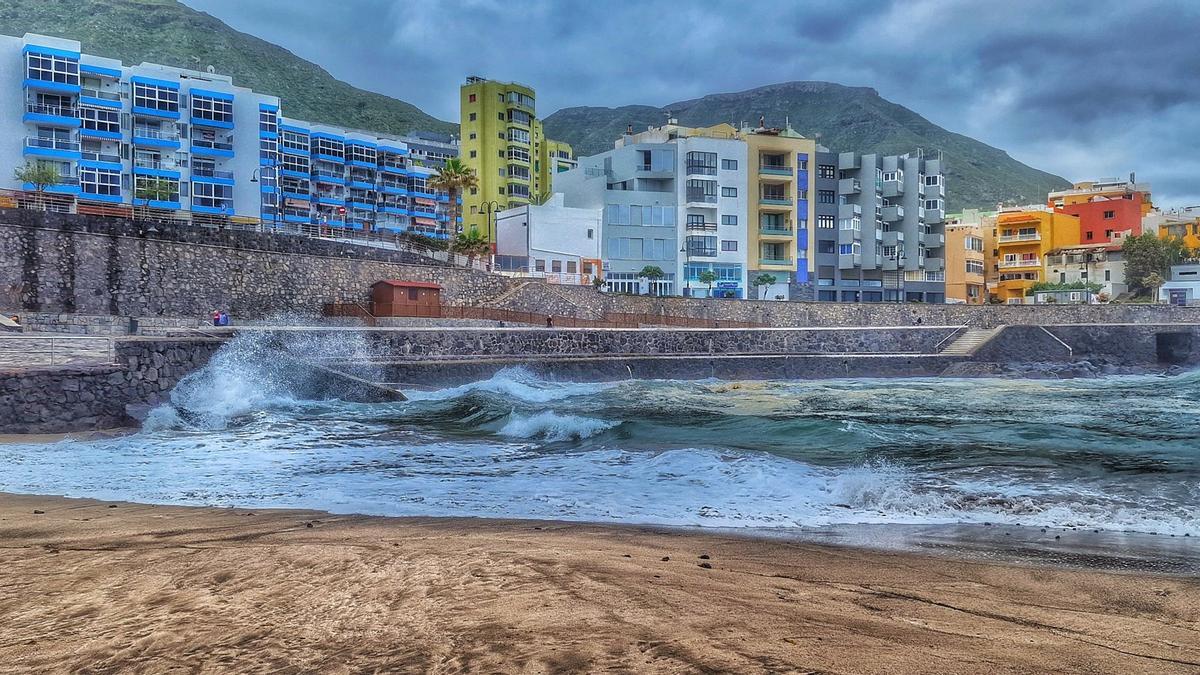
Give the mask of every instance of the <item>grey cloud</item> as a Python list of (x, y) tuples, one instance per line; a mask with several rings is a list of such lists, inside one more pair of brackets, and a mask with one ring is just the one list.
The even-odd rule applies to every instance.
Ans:
[(407, 100), (444, 119), (457, 119), (458, 85), (468, 73), (526, 82), (537, 87), (542, 115), (573, 105), (663, 104), (699, 96), (800, 79), (826, 80), (872, 88), (940, 125), (1004, 149), (1023, 162), (1075, 179), (1125, 174), (1132, 169), (1154, 184), (1159, 201), (1200, 204), (1197, 158), (1200, 154), (1200, 51), (1194, 45), (1200, 30), (1200, 4), (1189, 0), (1093, 1), (855, 0), (686, 2), (682, 0), (530, 0), (518, 3), (495, 0), (342, 0), (338, 2), (296, 2), (292, 0), (183, 0), (243, 30), (280, 44), (352, 84)]

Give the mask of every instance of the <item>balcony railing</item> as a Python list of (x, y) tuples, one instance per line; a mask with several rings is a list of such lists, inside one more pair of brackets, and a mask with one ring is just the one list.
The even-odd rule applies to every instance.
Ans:
[(1033, 242), (1040, 241), (1041, 237), (1040, 233), (1025, 233), (1027, 234), (1006, 235), (1002, 235), (998, 238), (1000, 243), (1025, 242)]
[(135, 158), (133, 163), (136, 168), (143, 168), (159, 170), (178, 171), (179, 167), (177, 163), (173, 160), (160, 160), (140, 158)]
[(773, 236), (793, 236), (793, 230), (790, 226), (784, 225), (762, 225), (760, 228), (760, 235)]
[(118, 93), (112, 92), (102, 91), (94, 89), (85, 88), (81, 90), (80, 96), (105, 100), (119, 101), (121, 97)]
[(1041, 266), (1041, 261), (1037, 258), (1031, 258), (1029, 259), (1005, 260), (999, 262), (999, 268), (1012, 268), (1035, 267)]
[(760, 165), (760, 173), (772, 175), (776, 175), (791, 176), (792, 170), (790, 166), (782, 164), (772, 164), (764, 163)]
[(69, 151), (79, 151), (80, 145), (78, 142), (53, 138), (31, 137), (26, 137), (26, 147)]
[(81, 154), (81, 159), (89, 161), (112, 163), (120, 163), (121, 159), (119, 155), (114, 155), (88, 151), (83, 151)]
[(688, 246), (686, 249), (686, 256), (691, 258), (700, 257), (715, 257), (718, 255), (716, 247), (692, 246)]
[(699, 203), (716, 204), (718, 200), (717, 196), (714, 194), (707, 194), (699, 192), (688, 191), (686, 195), (686, 201), (690, 203)]
[(174, 130), (169, 131), (147, 127), (134, 127), (133, 136), (137, 137), (168, 141), (179, 141), (180, 137), (178, 131)]
[(229, 171), (224, 171), (202, 167), (197, 167), (192, 169), (192, 176), (209, 177), (223, 179), (228, 179), (232, 180), (234, 176), (233, 172)]
[(708, 231), (715, 232), (718, 228), (716, 223), (702, 222), (689, 222), (685, 224), (688, 231)]
[(28, 113), (55, 116), (58, 117), (78, 118), (78, 109), (73, 106), (65, 106), (49, 105), (30, 102), (26, 104), (26, 112)]
[(789, 257), (778, 258), (772, 257), (760, 257), (759, 262), (760, 265), (778, 266), (790, 266), (793, 260)]
[(691, 175), (700, 175), (713, 176), (717, 175), (717, 169), (715, 166), (697, 165), (690, 165), (686, 165), (686, 174)]
[(760, 198), (760, 204), (766, 205), (787, 206), (792, 206), (792, 199), (784, 195), (764, 194)]
[(233, 151), (233, 144), (231, 143), (218, 141), (213, 141), (205, 139), (194, 139), (190, 142), (193, 148), (201, 148), (226, 151)]
[(312, 175), (315, 179), (345, 180), (344, 174), (321, 170), (313, 170)]

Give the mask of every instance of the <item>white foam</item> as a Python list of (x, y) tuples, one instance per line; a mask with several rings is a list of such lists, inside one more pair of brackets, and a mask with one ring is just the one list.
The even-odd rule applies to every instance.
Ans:
[(527, 403), (546, 403), (570, 397), (595, 393), (617, 386), (617, 383), (564, 383), (542, 380), (523, 367), (507, 367), (494, 374), (491, 378), (470, 383), (455, 387), (431, 391), (412, 390), (403, 392), (412, 401), (437, 401), (458, 398), (474, 392), (489, 392), (511, 397)]
[(499, 430), (502, 435), (519, 438), (540, 438), (552, 441), (578, 440), (590, 437), (614, 427), (617, 423), (590, 418), (563, 414), (548, 411), (532, 415), (510, 415), (508, 422)]

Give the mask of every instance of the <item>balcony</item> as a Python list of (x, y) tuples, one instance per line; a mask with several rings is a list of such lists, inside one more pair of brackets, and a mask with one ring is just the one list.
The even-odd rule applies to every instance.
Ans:
[(312, 171), (312, 178), (318, 182), (322, 182), (338, 184), (345, 184), (345, 179), (344, 174), (334, 172), (326, 170), (317, 169)]
[[(687, 164), (685, 167), (685, 174), (691, 176), (717, 176), (717, 168), (714, 166)], [(649, 165), (643, 165), (640, 171), (652, 171)]]
[(685, 257), (691, 259), (691, 258), (706, 257), (706, 258), (717, 257), (718, 253), (716, 247), (709, 247), (703, 246), (691, 245), (686, 247), (685, 252)]
[(759, 257), (759, 267), (786, 267), (790, 268), (792, 265), (792, 257)]
[(121, 164), (122, 161), (119, 155), (87, 151), (82, 151), (79, 159), (87, 161), (114, 164)]
[(166, 160), (135, 157), (133, 163), (136, 174), (138, 169), (143, 169), (150, 170), (141, 173), (151, 174), (153, 172), (169, 172), (178, 174), (179, 168), (177, 162), (172, 159)]
[(902, 245), (905, 239), (905, 234), (901, 231), (885, 231), (880, 233), (880, 241), (882, 246), (897, 246)]
[(191, 142), (191, 149), (193, 154), (208, 156), (233, 157), (234, 153), (234, 147), (231, 142), (227, 142), (193, 138)]
[(67, 159), (78, 159), (80, 155), (80, 144), (76, 141), (58, 138), (26, 137), (23, 154), (62, 158)]
[(921, 237), (922, 242), (926, 247), (931, 249), (936, 248), (942, 248), (945, 244), (945, 238), (943, 234), (939, 233), (923, 233)]
[(181, 147), (179, 132), (173, 128), (165, 130), (160, 128), (148, 127), (135, 127), (133, 133), (133, 144), (138, 145), (176, 149)]
[(860, 179), (856, 178), (839, 179), (839, 185), (838, 190), (840, 194), (856, 194), (861, 193), (862, 187), (862, 183)]
[(704, 222), (686, 222), (686, 231), (716, 232), (718, 228), (716, 223)]
[(784, 194), (778, 193), (762, 193), (759, 200), (760, 207), (766, 207), (771, 210), (790, 210), (792, 206), (792, 199)]
[(1041, 240), (1041, 236), (1039, 232), (1030, 233), (1011, 235), (1001, 235), (998, 240), (1001, 243), (1038, 242)]
[(907, 261), (906, 257), (902, 256), (898, 257), (882, 257), (882, 269), (885, 271), (897, 271), (903, 268)]
[(23, 121), (60, 126), (79, 127), (78, 109), (73, 106), (56, 106), (30, 102), (26, 104)]
[(759, 236), (765, 238), (790, 238), (794, 235), (794, 231), (790, 224), (761, 224), (759, 230)]
[(686, 196), (686, 202), (688, 207), (711, 208), (717, 208), (718, 198), (716, 194), (707, 194), (700, 192), (687, 191)]
[(927, 257), (925, 260), (925, 270), (928, 272), (939, 272), (943, 271), (945, 267), (943, 258)]
[(211, 178), (215, 179), (228, 180), (232, 181), (235, 178), (233, 172), (213, 169), (205, 167), (195, 167), (191, 172), (193, 177)]
[(903, 221), (905, 214), (904, 207), (897, 205), (895, 206), (886, 206), (882, 208), (882, 220), (885, 222), (894, 222)]
[(1041, 267), (1041, 260), (1038, 258), (1022, 258), (1024, 259), (1008, 260), (1003, 260), (999, 262), (999, 268), (1002, 269)]
[(882, 184), (882, 197), (895, 197), (902, 196), (905, 192), (905, 187), (903, 181), (899, 180), (894, 180), (890, 181), (884, 181)]
[(89, 98), (101, 101), (119, 103), (121, 99), (120, 94), (116, 92), (103, 91), (89, 88), (83, 88), (80, 92), (81, 98)]
[(857, 218), (861, 217), (862, 211), (862, 207), (857, 204), (840, 204), (838, 207), (838, 218), (842, 220)]
[(843, 254), (838, 254), (838, 269), (853, 269), (862, 266), (862, 258), (861, 253)]
[(791, 166), (784, 164), (764, 163), (759, 166), (759, 173), (763, 180), (770, 182), (781, 180), (790, 181), (793, 176), (793, 170)]

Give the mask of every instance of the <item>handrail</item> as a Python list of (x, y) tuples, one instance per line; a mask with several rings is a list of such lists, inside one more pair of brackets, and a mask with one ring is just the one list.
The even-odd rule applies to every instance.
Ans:
[(950, 334), (934, 345), (933, 352), (937, 353), (942, 351), (942, 346), (958, 335), (960, 331), (964, 331), (968, 329), (968, 324), (962, 324), (964, 325), (957, 326)]
[(1073, 358), (1073, 348), (1048, 330), (1043, 326), (1038, 326), (1038, 328), (1048, 335), (1065, 348), (1067, 349), (1069, 357)]

